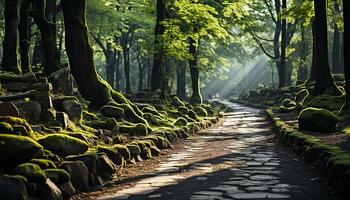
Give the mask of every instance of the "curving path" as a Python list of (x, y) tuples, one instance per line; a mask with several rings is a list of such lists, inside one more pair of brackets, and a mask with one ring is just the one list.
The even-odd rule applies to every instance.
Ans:
[(226, 113), (224, 118), (217, 126), (204, 130), (194, 137), (184, 142), (185, 148), (163, 160), (151, 175), (135, 182), (132, 187), (123, 187), (117, 191), (98, 198), (108, 200), (126, 199), (139, 200), (150, 199), (173, 200), (217, 200), (240, 199), (268, 199), (313, 200), (329, 200), (336, 199), (329, 191), (323, 179), (318, 176), (317, 170), (302, 161), (287, 149), (273, 140), (273, 134), (269, 124), (262, 111), (232, 103), (224, 102), (232, 108), (232, 112)]

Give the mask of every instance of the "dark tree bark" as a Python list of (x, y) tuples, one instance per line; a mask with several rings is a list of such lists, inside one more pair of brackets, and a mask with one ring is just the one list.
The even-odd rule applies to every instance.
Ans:
[(179, 61), (179, 64), (177, 66), (177, 93), (176, 91), (177, 96), (181, 99), (186, 99), (186, 69), (182, 62), (181, 64)]
[(120, 83), (122, 79), (120, 69), (121, 62), (122, 60), (121, 51), (118, 51), (117, 53), (117, 57), (115, 69), (116, 69), (116, 75), (115, 88), (118, 92), (119, 91), (121, 90), (121, 86)]
[[(340, 31), (338, 26), (335, 21), (334, 24), (334, 30), (333, 41), (332, 60), (332, 72), (336, 74), (339, 73), (343, 73), (343, 69), (341, 65), (340, 58), (341, 60), (340, 49), (341, 49), (340, 45)], [(340, 13), (339, 3), (335, 3), (335, 11), (337, 14)]]
[[(281, 27), (282, 31), (281, 50), (281, 54), (279, 72), (279, 88), (281, 88), (286, 86), (286, 55), (287, 39), (288, 41), (287, 34), (287, 20), (288, 19), (284, 18), (282, 20), (282, 25)], [(282, 0), (282, 9), (285, 10), (287, 9), (287, 2), (286, 0)]]
[(298, 70), (298, 84), (301, 84), (305, 82), (307, 78), (308, 74), (308, 71), (306, 63), (307, 55), (307, 43), (305, 34), (305, 28), (302, 24), (300, 27), (301, 27), (301, 47), (299, 55), (300, 58)]
[(349, 106), (350, 104), (350, 37), (350, 16), (349, 12), (350, 8), (350, 1), (348, 0), (343, 0), (343, 6), (344, 26), (344, 56), (344, 68), (346, 84), (345, 88), (346, 94), (346, 101)]
[(131, 94), (132, 92), (130, 76), (130, 49), (129, 40), (130, 42), (131, 38), (129, 38), (129, 32), (127, 33), (123, 32), (122, 35), (121, 45), (123, 50), (124, 67), (125, 81), (126, 92), (127, 94)]
[(203, 100), (201, 95), (200, 92), (199, 73), (197, 53), (197, 46), (196, 41), (194, 41), (191, 37), (189, 40), (190, 47), (189, 48), (190, 55), (193, 57), (190, 59), (189, 60), (189, 64), (191, 77), (192, 85), (192, 95), (190, 99), (190, 102), (192, 105), (201, 104)]
[(115, 82), (115, 76), (117, 57), (116, 59), (117, 54), (117, 50), (113, 49), (110, 43), (108, 43), (107, 46), (107, 55), (108, 59), (106, 59), (106, 70), (107, 76), (106, 74), (107, 81), (111, 86), (114, 90)]
[(30, 64), (29, 45), (30, 47), (30, 38), (29, 38), (31, 31), (29, 15), (29, 10), (31, 5), (31, 1), (22, 1), (20, 8), (20, 18), (19, 25), (18, 30), (19, 28), (20, 46), (21, 62), (21, 66), (22, 72), (27, 72), (31, 71)]
[[(284, 85), (283, 80), (285, 75), (283, 75), (283, 70), (281, 70), (280, 49), (280, 39), (282, 28), (282, 22), (278, 16), (275, 21), (276, 27), (275, 26), (274, 41), (274, 55), (275, 63), (276, 65), (279, 78), (279, 89), (281, 84), (282, 88), (283, 83)], [(280, 0), (275, 0), (275, 5), (276, 15), (279, 16), (281, 12), (281, 4)]]
[(45, 74), (49, 75), (53, 72), (60, 69), (61, 68), (60, 59), (58, 51), (56, 44), (56, 24), (48, 21), (46, 18), (46, 8), (45, 6), (46, 0), (35, 0), (35, 3), (36, 11), (33, 16), (35, 22), (40, 30), (42, 42), (44, 49), (45, 62), (44, 65), (45, 66), (44, 70)]
[(161, 89), (163, 98), (165, 98), (165, 93), (164, 72), (164, 52), (162, 43), (160, 37), (164, 34), (165, 30), (165, 28), (162, 24), (166, 17), (166, 13), (165, 0), (157, 0), (156, 11), (157, 13), (155, 31), (155, 48), (153, 62), (153, 66), (151, 84), (151, 90), (154, 91), (158, 89)]
[(329, 65), (328, 50), (327, 27), (327, 0), (314, 0), (315, 12), (315, 33), (313, 36), (315, 39), (315, 47), (316, 49), (315, 54), (316, 76), (314, 92), (315, 96), (323, 94), (327, 92), (331, 92), (336, 95), (341, 94), (340, 90), (336, 86), (332, 77)]
[(4, 18), (5, 20), (5, 34), (3, 44), (3, 58), (1, 66), (4, 71), (14, 72), (15, 73), (19, 73), (21, 72), (18, 61), (19, 60), (18, 49), (17, 40), (18, 42), (18, 36), (17, 29), (19, 21), (19, 8), (20, 0), (5, 0)]
[(110, 88), (101, 78), (96, 71), (93, 59), (93, 49), (92, 49), (88, 39), (88, 31), (86, 23), (86, 8), (87, 0), (62, 0), (62, 7), (64, 16), (66, 40), (66, 48), (72, 74), (77, 83), (79, 91), (84, 98), (92, 103), (92, 106), (98, 108), (113, 100), (110, 92)]
[(138, 68), (138, 90), (140, 93), (143, 89), (144, 76), (145, 72), (144, 74), (145, 68), (144, 64), (141, 57), (140, 59), (140, 56), (137, 56)]

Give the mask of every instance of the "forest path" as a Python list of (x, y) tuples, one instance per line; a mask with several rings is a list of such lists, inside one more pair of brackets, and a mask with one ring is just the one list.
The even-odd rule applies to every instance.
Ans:
[(163, 159), (147, 177), (138, 179), (131, 185), (118, 187), (118, 190), (106, 190), (98, 199), (110, 200), (125, 199), (133, 199), (192, 200), (215, 200), (238, 199), (282, 199), (305, 200), (328, 200), (335, 199), (328, 189), (324, 179), (320, 177), (313, 167), (299, 159), (288, 149), (274, 141), (270, 125), (263, 111), (228, 102), (223, 102), (232, 108), (232, 112), (226, 113), (223, 119), (215, 126), (202, 131), (196, 136), (182, 143), (184, 148)]

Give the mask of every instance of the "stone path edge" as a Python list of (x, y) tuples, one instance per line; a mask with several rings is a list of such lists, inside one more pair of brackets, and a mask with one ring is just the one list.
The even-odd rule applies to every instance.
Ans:
[(266, 113), (268, 118), (271, 122), (273, 126), (273, 130), (278, 140), (284, 145), (291, 148), (298, 155), (302, 157), (307, 161), (315, 165), (317, 169), (321, 172), (321, 175), (325, 177), (329, 186), (334, 190), (339, 197), (345, 199), (349, 198), (350, 194), (350, 152), (345, 151), (335, 146), (325, 144), (320, 140), (313, 136), (304, 133), (300, 131), (295, 129), (287, 124), (281, 119), (275, 115), (271, 108), (267, 108)]

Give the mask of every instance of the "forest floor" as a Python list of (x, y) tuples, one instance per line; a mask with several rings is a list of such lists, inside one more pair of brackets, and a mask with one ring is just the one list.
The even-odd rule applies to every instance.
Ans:
[(116, 181), (94, 192), (80, 194), (72, 199), (102, 199), (106, 200), (129, 199), (153, 199), (176, 200), (214, 200), (237, 199), (261, 199), (330, 200), (337, 199), (332, 192), (328, 190), (326, 183), (315, 168), (298, 157), (287, 148), (276, 142), (269, 122), (266, 118), (263, 111), (233, 103), (225, 102), (232, 109), (230, 113), (225, 113), (224, 118), (215, 126), (201, 131), (197, 135), (174, 144), (172, 149), (163, 152), (162, 156), (123, 169), (123, 175)]

